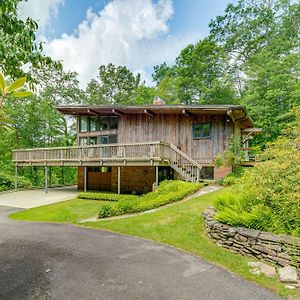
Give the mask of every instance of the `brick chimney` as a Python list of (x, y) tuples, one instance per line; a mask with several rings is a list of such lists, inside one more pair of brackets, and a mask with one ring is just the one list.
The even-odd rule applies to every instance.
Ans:
[(157, 96), (155, 96), (153, 100), (153, 105), (165, 105), (166, 104), (164, 100)]

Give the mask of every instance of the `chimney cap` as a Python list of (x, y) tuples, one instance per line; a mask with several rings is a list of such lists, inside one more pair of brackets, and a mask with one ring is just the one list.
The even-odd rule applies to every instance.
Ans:
[(155, 96), (153, 100), (153, 105), (165, 105), (166, 104), (165, 100), (164, 100), (161, 98), (157, 96)]

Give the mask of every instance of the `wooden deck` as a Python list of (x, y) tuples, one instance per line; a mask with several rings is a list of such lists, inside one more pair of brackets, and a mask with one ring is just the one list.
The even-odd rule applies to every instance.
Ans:
[(159, 142), (151, 142), (124, 144), (114, 144), (83, 146), (46, 148), (27, 149), (13, 150), (13, 160), (17, 166), (106, 166), (170, 166), (182, 176), (185, 180), (192, 181), (200, 181), (200, 171), (202, 166), (173, 145), (165, 142), (157, 141)]

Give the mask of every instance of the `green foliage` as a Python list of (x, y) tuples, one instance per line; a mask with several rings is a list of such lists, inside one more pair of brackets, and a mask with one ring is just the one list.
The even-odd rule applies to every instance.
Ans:
[(183, 49), (177, 58), (174, 66), (168, 68), (165, 63), (160, 66), (155, 67), (154, 79), (159, 80), (157, 91), (158, 96), (167, 99), (172, 103), (176, 103), (191, 104), (195, 103), (200, 104), (229, 104), (234, 102), (234, 85), (232, 79), (228, 62), (228, 57), (221, 47), (209, 39), (205, 39), (193, 45), (189, 45)]
[[(4, 0), (6, 1), (0, 1), (0, 57), (2, 73), (3, 72), (10, 75), (14, 78), (24, 76), (24, 72), (21, 67), (28, 63), (38, 67), (49, 65), (54, 63), (50, 58), (46, 57), (42, 54), (42, 43), (36, 43), (36, 32), (38, 28), (38, 24), (33, 19), (29, 18), (22, 20), (19, 17), (18, 10), (23, 1), (19, 0)], [(60, 64), (55, 63), (57, 67)]]
[[(119, 199), (118, 202), (111, 205), (106, 204), (104, 208), (101, 205), (99, 213), (99, 219), (106, 215), (111, 216), (120, 215), (128, 213), (135, 213), (153, 209), (164, 205), (178, 201), (182, 199), (186, 196), (196, 191), (204, 185), (201, 183), (194, 183), (178, 181), (165, 181), (161, 183), (156, 191), (143, 195), (139, 197), (130, 195), (129, 196), (123, 195), (114, 195), (119, 197), (112, 198), (112, 196), (109, 196), (105, 199)], [(104, 200), (104, 197), (102, 196), (101, 200)]]
[(97, 80), (93, 79), (89, 83), (87, 88), (87, 92), (88, 96), (86, 100), (88, 104), (130, 104), (135, 91), (140, 83), (140, 75), (135, 76), (129, 69), (124, 66), (116, 66), (110, 63), (106, 66), (102, 64), (99, 68), (99, 72)]
[(227, 186), (231, 186), (238, 183), (241, 177), (244, 174), (245, 168), (240, 166), (234, 169), (234, 171), (224, 177), (222, 181), (222, 185)]
[(216, 204), (218, 211), (216, 218), (222, 222), (237, 226), (242, 226), (280, 233), (287, 233), (293, 235), (300, 236), (300, 163), (300, 108), (295, 111), (298, 120), (297, 124), (289, 127), (283, 131), (281, 136), (264, 151), (260, 158), (261, 162), (256, 166), (250, 170), (246, 171), (239, 181), (239, 184), (234, 187), (228, 195), (222, 197)]
[(228, 146), (223, 155), (219, 155), (216, 159), (216, 165), (219, 166), (232, 166), (234, 171), (237, 168), (244, 159), (244, 153), (241, 149), (241, 142), (240, 137), (232, 136), (229, 140)]
[(88, 192), (83, 192), (78, 195), (78, 198), (83, 199), (97, 200), (108, 201), (115, 201), (130, 200), (134, 200), (138, 198), (138, 196), (132, 195), (122, 195), (110, 193), (89, 192)]
[[(13, 189), (15, 186), (15, 177), (9, 174), (2, 172), (0, 172), (0, 191), (4, 191)], [(21, 188), (29, 188), (32, 186), (29, 180), (24, 177), (18, 177), (18, 186)]]

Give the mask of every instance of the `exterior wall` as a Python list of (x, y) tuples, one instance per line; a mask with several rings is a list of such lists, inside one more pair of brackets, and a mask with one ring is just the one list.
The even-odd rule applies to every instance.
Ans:
[[(155, 167), (133, 167), (121, 167), (120, 181), (121, 185), (121, 193), (131, 193), (135, 192), (139, 194), (143, 193), (147, 193), (152, 191), (153, 184), (155, 181)], [(112, 191), (116, 193), (118, 188), (117, 173), (117, 167), (112, 167)]]
[(77, 180), (77, 186), (78, 190), (83, 190), (84, 188), (84, 167), (78, 167)]
[[(148, 141), (163, 141), (171, 143), (195, 160), (201, 163), (211, 163), (212, 161), (218, 154), (223, 153), (227, 146), (229, 138), (233, 133), (233, 122), (225, 115), (197, 115), (190, 117), (184, 115), (166, 114), (155, 115), (152, 117), (146, 115), (138, 114), (136, 115), (125, 115), (119, 118), (119, 134), (118, 143), (130, 143)], [(192, 126), (196, 123), (204, 123), (206, 122), (212, 122), (212, 127), (211, 138), (207, 139), (193, 139), (192, 132)]]
[(298, 272), (300, 275), (300, 238), (298, 238), (286, 235), (278, 235), (267, 232), (239, 227), (233, 227), (214, 220), (215, 209), (212, 207), (205, 210), (203, 214), (208, 235), (216, 241), (220, 246), (241, 254), (262, 259), (283, 266), (292, 265), (298, 268)]
[(216, 167), (215, 165), (214, 170), (214, 179), (216, 180), (223, 179), (224, 177), (232, 172), (232, 166), (228, 166)]

